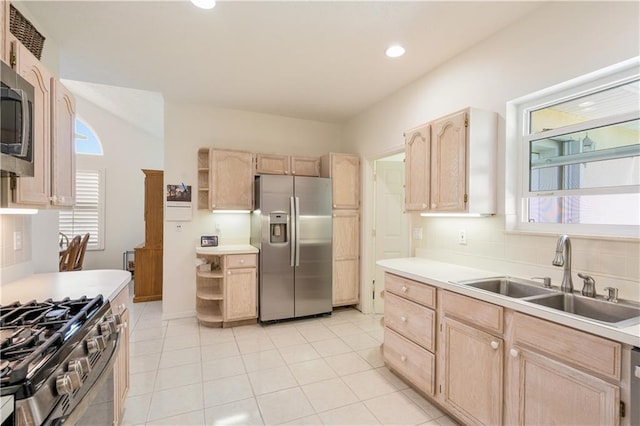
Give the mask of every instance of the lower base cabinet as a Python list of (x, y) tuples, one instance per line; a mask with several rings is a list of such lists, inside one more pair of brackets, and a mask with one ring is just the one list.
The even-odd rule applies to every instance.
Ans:
[(503, 378), (503, 340), (492, 335), (449, 318), (445, 318), (442, 324), (442, 350), (438, 354), (442, 359), (442, 383), (441, 396), (443, 405), (454, 413), (467, 424), (496, 425), (502, 425)]
[(135, 266), (134, 291), (133, 303), (162, 300), (163, 282), (163, 248), (149, 248), (141, 246), (135, 248)]
[(130, 315), (128, 307), (129, 297), (129, 290), (127, 285), (111, 302), (112, 311), (120, 316), (122, 326), (120, 330), (120, 345), (113, 369), (114, 393), (114, 425), (120, 424), (125, 402), (128, 392), (130, 384), (130, 347), (129, 343), (130, 333), (129, 325), (130, 321)]
[[(621, 368), (631, 348), (614, 341), (508, 309), (470, 297), (437, 289), (437, 304), (408, 298), (418, 288), (433, 292), (435, 287), (386, 273), (385, 294), (393, 292), (392, 303), (385, 303), (385, 321), (383, 352), (386, 365), (406, 382), (466, 425), (587, 425), (630, 426), (628, 416), (624, 418), (624, 398), (628, 399), (630, 372)], [(434, 326), (429, 316), (417, 315), (414, 301), (431, 309), (437, 314), (435, 351), (428, 351), (412, 331), (416, 329), (416, 320), (426, 329)]]

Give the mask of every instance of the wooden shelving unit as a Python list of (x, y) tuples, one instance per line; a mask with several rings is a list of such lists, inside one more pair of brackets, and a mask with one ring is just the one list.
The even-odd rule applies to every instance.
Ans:
[(210, 170), (209, 154), (210, 148), (202, 148), (198, 150), (198, 156), (197, 160), (198, 164), (198, 192), (197, 197), (198, 209), (209, 209), (210, 202), (209, 200)]

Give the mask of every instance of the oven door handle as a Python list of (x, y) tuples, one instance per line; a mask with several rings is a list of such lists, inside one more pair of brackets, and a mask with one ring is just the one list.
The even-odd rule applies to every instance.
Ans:
[(93, 401), (110, 375), (113, 374), (113, 368), (119, 351), (120, 343), (120, 332), (115, 333), (118, 337), (113, 351), (109, 360), (105, 366), (99, 377), (93, 384), (90, 390), (86, 393), (82, 399), (73, 409), (70, 413), (56, 420), (55, 425), (61, 425), (65, 424), (74, 425), (79, 421), (86, 411), (91, 402)]

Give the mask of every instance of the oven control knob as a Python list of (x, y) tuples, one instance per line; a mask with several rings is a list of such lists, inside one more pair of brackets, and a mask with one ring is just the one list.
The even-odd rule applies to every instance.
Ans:
[(119, 314), (111, 314), (107, 320), (112, 321), (116, 326), (116, 328), (122, 324), (121, 315)]
[(116, 324), (111, 320), (106, 320), (102, 322), (99, 324), (100, 332), (103, 336), (109, 336), (114, 333), (116, 332)]
[(70, 394), (72, 393), (80, 387), (82, 383), (81, 377), (79, 373), (75, 371), (71, 371), (61, 375), (57, 377), (56, 382), (56, 389), (59, 395)]
[(87, 349), (90, 355), (91, 354), (105, 350), (106, 344), (104, 336), (96, 336), (86, 341), (87, 345)]
[(87, 374), (91, 371), (91, 367), (89, 359), (86, 357), (80, 357), (82, 358), (75, 359), (69, 362), (69, 370), (74, 371), (80, 374), (81, 377)]

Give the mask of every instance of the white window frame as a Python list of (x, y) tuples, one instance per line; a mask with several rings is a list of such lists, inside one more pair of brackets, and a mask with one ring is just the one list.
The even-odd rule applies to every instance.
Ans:
[[(505, 159), (505, 210), (507, 231), (540, 234), (548, 234), (569, 233), (588, 237), (605, 238), (628, 238), (636, 240), (640, 237), (640, 226), (630, 225), (553, 224), (549, 223), (532, 223), (524, 222), (524, 200), (532, 196), (541, 195), (550, 195), (549, 191), (538, 193), (529, 191), (529, 141), (558, 133), (568, 133), (593, 126), (596, 121), (603, 123), (623, 119), (631, 119), (640, 117), (637, 113), (614, 117), (610, 116), (603, 119), (593, 120), (564, 127), (560, 130), (551, 130), (529, 135), (529, 112), (576, 98), (639, 78), (640, 56), (626, 61), (523, 97), (507, 103)], [(602, 188), (575, 190), (553, 191), (553, 196), (580, 195), (603, 193), (638, 192), (639, 188), (635, 186), (631, 188)]]
[[(78, 182), (78, 172), (96, 172), (98, 176), (98, 200), (97, 209), (98, 218), (96, 226), (98, 230), (97, 233), (97, 241), (92, 237), (89, 241), (87, 248), (88, 251), (93, 251), (104, 250), (105, 246), (105, 173), (105, 169), (80, 169), (76, 170), (76, 186)], [(76, 192), (76, 207), (70, 210), (61, 210), (59, 222), (61, 222), (63, 215), (70, 214), (74, 214), (79, 203), (77, 189)], [(60, 231), (66, 234), (70, 238), (75, 235), (84, 234), (85, 230), (81, 229), (73, 231), (69, 233), (65, 233), (65, 229), (60, 226)]]

